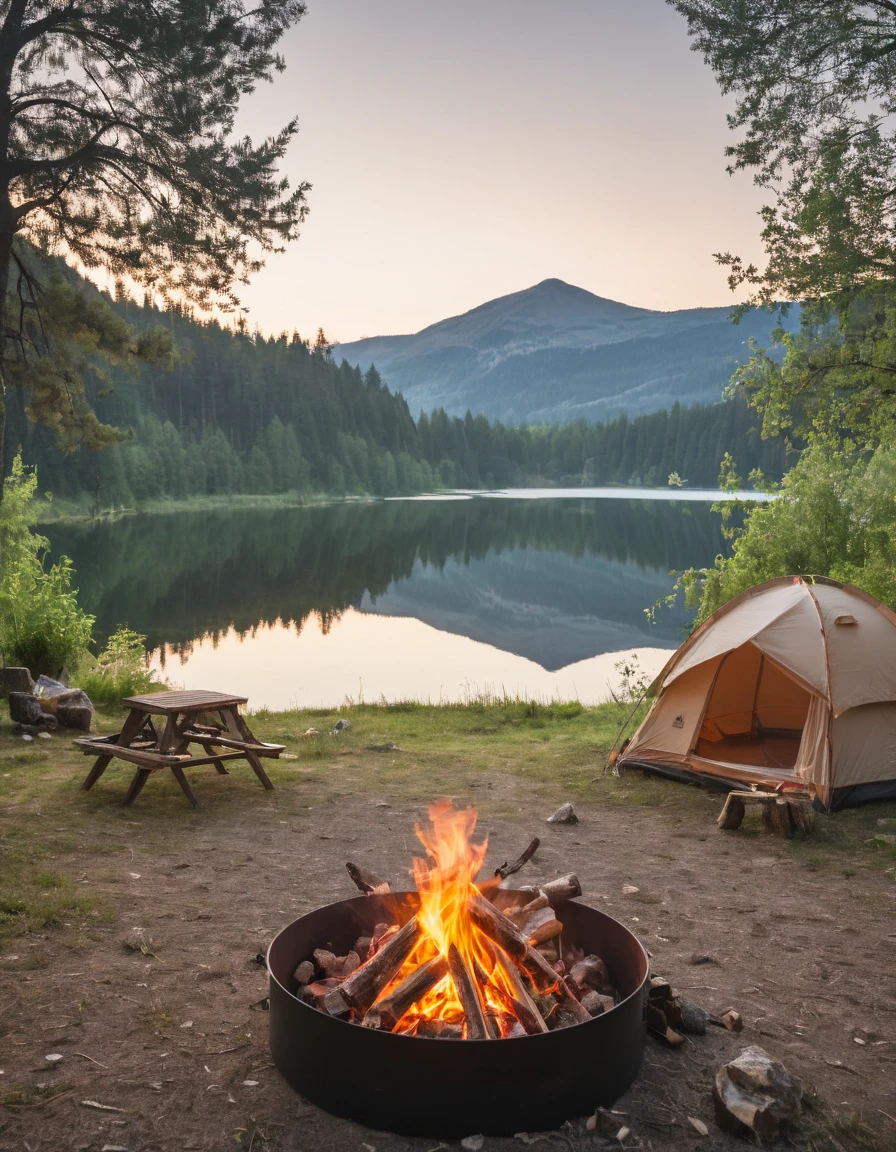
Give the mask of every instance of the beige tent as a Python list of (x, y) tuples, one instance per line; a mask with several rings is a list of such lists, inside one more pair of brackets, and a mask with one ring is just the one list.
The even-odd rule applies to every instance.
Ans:
[(828, 809), (896, 795), (896, 613), (856, 587), (823, 578), (784, 577), (764, 583), (737, 596), (706, 620), (670, 659), (649, 691), (656, 701), (618, 763), (722, 787), (803, 787)]

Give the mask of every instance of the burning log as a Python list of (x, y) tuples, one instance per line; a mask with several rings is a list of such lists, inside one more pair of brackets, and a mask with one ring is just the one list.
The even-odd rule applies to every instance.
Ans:
[(437, 956), (418, 968), (395, 988), (390, 994), (375, 1002), (363, 1018), (362, 1024), (366, 1027), (392, 1031), (400, 1019), (422, 998), (439, 983), (448, 972), (448, 964), (443, 957)]
[(398, 972), (420, 938), (422, 929), (416, 916), (411, 919), (363, 965), (356, 970), (325, 998), (325, 1007), (329, 1014), (337, 1017), (348, 1015), (352, 1009), (363, 1015), (374, 1002), (380, 993)]
[(531, 1035), (549, 1031), (548, 1026), (539, 1011), (514, 964), (502, 951), (497, 957), (505, 979), (512, 990), (508, 997), (513, 1014), (527, 1035)]
[(448, 967), (455, 990), (463, 1008), (467, 1039), (490, 1039), (489, 1032), (483, 1008), (473, 976), (466, 962), (455, 945), (451, 944), (448, 951)]
[(495, 876), (505, 879), (509, 876), (519, 871), (531, 858), (537, 850), (540, 844), (540, 839), (536, 836), (514, 863), (503, 863), (495, 872)]
[(533, 947), (537, 945), (542, 944), (557, 937), (562, 932), (562, 923), (552, 916), (536, 926), (534, 930), (530, 931), (528, 935), (529, 942)]
[(377, 894), (388, 894), (392, 891), (390, 883), (376, 874), (360, 867), (350, 862), (346, 862), (346, 869), (353, 882), (364, 895)]
[(579, 1023), (591, 1018), (572, 993), (564, 979), (538, 951), (532, 947), (513, 922), (480, 895), (470, 902), (469, 908), (471, 917), (478, 927), (505, 952), (515, 963), (529, 974), (538, 989), (556, 991), (563, 1005), (569, 1007), (569, 1012)]

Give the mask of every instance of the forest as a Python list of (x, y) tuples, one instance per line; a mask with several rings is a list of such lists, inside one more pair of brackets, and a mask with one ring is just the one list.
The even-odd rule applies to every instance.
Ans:
[(481, 416), (450, 417), (441, 409), (414, 418), (402, 396), (392, 392), (373, 367), (365, 373), (345, 362), (336, 363), (322, 331), (313, 342), (296, 334), (272, 337), (194, 319), (183, 310), (160, 311), (121, 292), (105, 301), (139, 333), (168, 329), (174, 349), (165, 365), (110, 369), (111, 382), (86, 374), (87, 398), (101, 420), (127, 432), (127, 439), (94, 452), (82, 445), (61, 454), (52, 431), (28, 418), (23, 391), (10, 395), (6, 437), (6, 459), (21, 447), (25, 463), (37, 466), (40, 486), (66, 505), (92, 512), (144, 506), (152, 502), (234, 494), (404, 494), (446, 487), (485, 487), (536, 484), (567, 486), (617, 484), (664, 485), (673, 471), (692, 487), (714, 487), (723, 455), (730, 451), (745, 474), (755, 469), (779, 479), (787, 465), (783, 439), (761, 440), (755, 415), (740, 401), (672, 409), (606, 423), (509, 427)]

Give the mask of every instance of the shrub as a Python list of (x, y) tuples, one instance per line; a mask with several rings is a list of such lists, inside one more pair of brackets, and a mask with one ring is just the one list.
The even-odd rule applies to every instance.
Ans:
[(76, 590), (72, 588), (74, 569), (66, 556), (46, 572), (42, 562), (48, 541), (30, 530), (33, 501), (37, 483), (36, 473), (23, 467), (21, 457), (17, 455), (5, 484), (0, 512), (0, 655), (7, 664), (27, 666), (35, 676), (43, 673), (57, 678), (64, 668), (74, 674), (88, 652), (94, 618), (78, 607)]
[(116, 703), (125, 697), (157, 690), (166, 686), (147, 665), (145, 646), (145, 637), (121, 625), (112, 636), (91, 666), (83, 671), (78, 679), (78, 684), (94, 702)]

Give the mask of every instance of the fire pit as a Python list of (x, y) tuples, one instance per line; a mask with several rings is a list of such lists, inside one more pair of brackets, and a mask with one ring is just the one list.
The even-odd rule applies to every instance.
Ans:
[[(288, 925), (270, 945), (270, 1043), (275, 1064), (292, 1087), (317, 1106), (377, 1129), (439, 1137), (542, 1131), (615, 1102), (637, 1076), (644, 1044), (648, 961), (641, 944), (622, 924), (601, 912), (561, 897), (563, 882), (537, 889), (498, 889), (498, 881), (474, 884), (486, 847), (468, 844), (476, 814), (451, 812), (444, 806), (433, 809), (434, 830), (420, 832), (431, 862), (414, 861), (418, 892), (377, 891), (319, 909)], [(346, 975), (322, 979), (310, 971), (337, 972), (342, 964)]]

